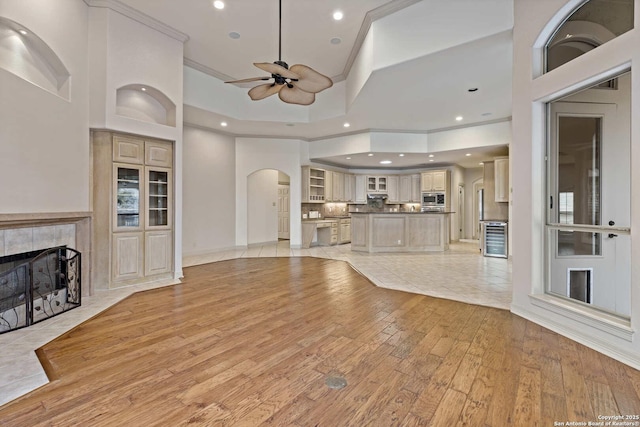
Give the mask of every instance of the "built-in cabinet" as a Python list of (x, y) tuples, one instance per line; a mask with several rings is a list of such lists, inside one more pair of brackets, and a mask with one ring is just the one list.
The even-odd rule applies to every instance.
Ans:
[(507, 157), (494, 158), (494, 175), (495, 183), (494, 181), (495, 195), (495, 202), (509, 202), (509, 158)]
[(173, 146), (172, 142), (147, 139), (103, 131), (93, 131), (92, 136), (93, 174), (94, 252), (92, 273), (95, 283), (108, 283), (108, 288), (173, 277)]
[(388, 180), (388, 176), (367, 176), (366, 186), (367, 192), (372, 193), (386, 193), (388, 190), (388, 186), (387, 184)]
[(400, 177), (397, 175), (391, 175), (387, 177), (387, 192), (388, 196), (387, 203), (399, 203), (400, 196), (399, 193)]
[(399, 175), (399, 203), (421, 203), (421, 189), (420, 185), (421, 179), (420, 174), (414, 174), (410, 175)]
[(450, 184), (450, 175), (449, 170), (432, 170), (430, 171), (426, 171), (421, 173), (421, 192), (448, 192)]
[(366, 204), (367, 200), (367, 180), (366, 176), (362, 175), (355, 175), (355, 191), (354, 202), (357, 204)]
[(302, 169), (302, 203), (325, 203), (325, 181), (326, 171), (321, 169), (313, 168), (305, 165)]

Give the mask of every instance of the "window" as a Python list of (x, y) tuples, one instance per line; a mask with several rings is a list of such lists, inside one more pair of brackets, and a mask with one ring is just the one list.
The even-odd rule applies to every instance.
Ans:
[[(545, 72), (550, 71), (596, 48), (633, 28), (634, 6), (633, 0), (591, 0), (584, 3), (569, 16), (553, 35), (546, 45), (545, 54)], [(616, 82), (605, 82), (604, 87), (614, 85)]]

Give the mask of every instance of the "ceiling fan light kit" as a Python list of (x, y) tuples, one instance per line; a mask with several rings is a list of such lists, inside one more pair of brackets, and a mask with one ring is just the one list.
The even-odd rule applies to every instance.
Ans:
[(330, 78), (305, 65), (297, 64), (289, 67), (287, 63), (281, 60), (281, 41), (282, 13), (281, 0), (279, 0), (279, 59), (273, 63), (253, 63), (256, 67), (271, 74), (271, 77), (257, 77), (224, 82), (227, 83), (242, 83), (274, 79), (273, 83), (269, 83), (256, 86), (249, 90), (248, 95), (253, 101), (260, 100), (277, 93), (280, 99), (284, 102), (292, 104), (309, 105), (315, 101), (315, 94), (332, 86), (333, 82)]

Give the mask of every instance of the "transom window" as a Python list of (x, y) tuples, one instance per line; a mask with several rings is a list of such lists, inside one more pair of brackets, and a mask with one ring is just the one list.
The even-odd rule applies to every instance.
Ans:
[(634, 5), (634, 0), (589, 0), (584, 3), (569, 16), (553, 35), (546, 45), (545, 54), (545, 72), (550, 71), (592, 50), (628, 31), (633, 29)]

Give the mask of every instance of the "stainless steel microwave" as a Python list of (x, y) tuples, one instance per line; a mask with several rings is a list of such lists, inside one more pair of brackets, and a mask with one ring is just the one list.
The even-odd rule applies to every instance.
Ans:
[(445, 193), (441, 192), (430, 192), (428, 193), (422, 193), (422, 207), (445, 207)]

